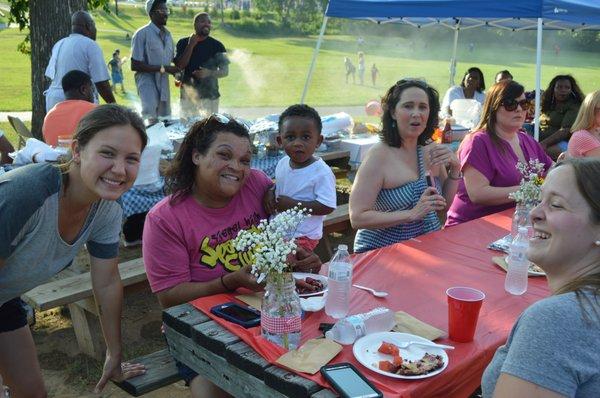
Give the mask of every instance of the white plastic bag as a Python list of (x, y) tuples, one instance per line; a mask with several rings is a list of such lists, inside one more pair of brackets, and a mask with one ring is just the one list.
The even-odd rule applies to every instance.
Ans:
[(162, 122), (149, 127), (146, 131), (148, 138), (148, 143), (143, 152), (141, 157), (139, 170), (134, 186), (139, 186), (143, 185), (154, 184), (158, 182), (160, 177), (159, 168), (160, 157), (162, 150), (171, 151), (173, 150), (173, 145), (168, 135), (168, 127), (167, 129)]
[(481, 104), (477, 100), (473, 99), (455, 99), (450, 105), (452, 112), (452, 116), (456, 123), (469, 129), (475, 126), (479, 121), (482, 109)]
[(33, 157), (35, 156), (35, 162), (56, 161), (60, 155), (66, 154), (64, 150), (53, 148), (47, 144), (35, 138), (30, 138), (26, 140), (26, 145), (21, 150), (8, 154), (14, 159), (13, 164), (17, 166), (28, 164), (33, 162)]
[(344, 112), (340, 112), (335, 114), (325, 116), (321, 118), (323, 127), (322, 130), (322, 134), (325, 138), (329, 136), (333, 136), (341, 130), (345, 131), (349, 133), (352, 132), (354, 124), (352, 117), (348, 114)]

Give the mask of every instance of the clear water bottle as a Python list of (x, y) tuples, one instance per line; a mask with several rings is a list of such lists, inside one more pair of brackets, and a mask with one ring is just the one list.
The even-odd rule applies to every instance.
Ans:
[(335, 254), (329, 263), (328, 280), (328, 293), (326, 301), (325, 310), (326, 314), (334, 318), (339, 319), (344, 317), (348, 314), (352, 279), (352, 264), (347, 245), (340, 244)]
[(528, 280), (529, 262), (526, 255), (529, 243), (528, 231), (528, 227), (519, 227), (517, 235), (510, 246), (508, 260), (508, 268), (505, 280), (505, 290), (509, 293), (515, 295), (520, 295), (526, 292)]
[(354, 343), (355, 340), (365, 335), (378, 332), (389, 331), (394, 327), (395, 321), (395, 316), (394, 312), (384, 307), (380, 307), (374, 309), (369, 312), (350, 316), (340, 320), (330, 330), (326, 332), (326, 337), (339, 343), (346, 345)]

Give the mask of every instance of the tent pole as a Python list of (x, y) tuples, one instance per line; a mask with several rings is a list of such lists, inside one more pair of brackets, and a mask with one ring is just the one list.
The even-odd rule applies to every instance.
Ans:
[(304, 104), (308, 89), (314, 70), (316, 63), (316, 61), (319, 51), (323, 38), (328, 19), (325, 15), (323, 21), (320, 31), (318, 39), (313, 55), (311, 63), (308, 74), (306, 79), (301, 98), (300, 103)]
[(541, 66), (542, 44), (542, 36), (543, 32), (542, 25), (542, 18), (538, 18), (537, 23), (537, 34), (536, 57), (536, 68), (535, 91), (535, 101), (534, 132), (534, 136), (535, 140), (539, 142), (539, 131), (540, 125), (539, 121), (540, 115), (540, 108), (541, 100), (540, 96), (541, 76)]
[(453, 52), (450, 65), (450, 70), (449, 85), (450, 87), (454, 86), (454, 82), (456, 71), (456, 59), (457, 49), (458, 37), (460, 25), (460, 20), (459, 20), (454, 29), (454, 35)]

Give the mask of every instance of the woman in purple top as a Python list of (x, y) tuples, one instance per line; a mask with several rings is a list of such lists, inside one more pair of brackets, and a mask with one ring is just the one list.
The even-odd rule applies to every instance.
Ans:
[(521, 130), (529, 103), (525, 100), (524, 87), (513, 81), (501, 81), (493, 86), (488, 92), (482, 111), (482, 118), (474, 133), (468, 134), (459, 148), (458, 152), (464, 179), (460, 181), (457, 193), (448, 212), (446, 226), (451, 226), (513, 207), (515, 202), (507, 196), (517, 190), (522, 176), (516, 167), (517, 162), (528, 162), (534, 158), (545, 165), (545, 172), (552, 165), (552, 161), (537, 142)]

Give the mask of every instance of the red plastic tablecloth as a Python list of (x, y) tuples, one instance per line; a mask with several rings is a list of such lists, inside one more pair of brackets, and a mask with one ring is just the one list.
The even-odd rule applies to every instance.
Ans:
[[(374, 298), (370, 293), (352, 288), (351, 301), (351, 314), (365, 312), (377, 306), (385, 306), (395, 311), (402, 310), (442, 330), (447, 330), (447, 305), (445, 291), (450, 286), (469, 286), (483, 291), (486, 295), (481, 311), (474, 341), (470, 343), (457, 343), (445, 338), (437, 339), (438, 343), (455, 345), (456, 349), (448, 352), (449, 366), (441, 373), (430, 378), (419, 380), (399, 380), (375, 373), (359, 364), (352, 354), (352, 346), (346, 346), (330, 363), (351, 362), (356, 366), (388, 397), (468, 397), (480, 384), (482, 373), (498, 347), (505, 342), (509, 332), (516, 319), (526, 307), (550, 294), (545, 277), (529, 278), (529, 288), (523, 296), (513, 296), (504, 291), (505, 272), (493, 264), (491, 258), (499, 253), (486, 248), (488, 244), (504, 236), (510, 229), (512, 210), (503, 212), (422, 236), (417, 239), (354, 256), (354, 267), (353, 282), (390, 292), (387, 298)], [(246, 329), (212, 315), (209, 310), (212, 306), (233, 300), (232, 294), (220, 294), (195, 300), (191, 303), (254, 348), (260, 355), (273, 364), (286, 351), (260, 337), (260, 327)], [(322, 312), (308, 313), (302, 323), (302, 342), (320, 336), (318, 329), (319, 323), (336, 321)], [(298, 373), (324, 386), (329, 386), (319, 373), (312, 375)], [(320, 273), (326, 274), (326, 265)]]

